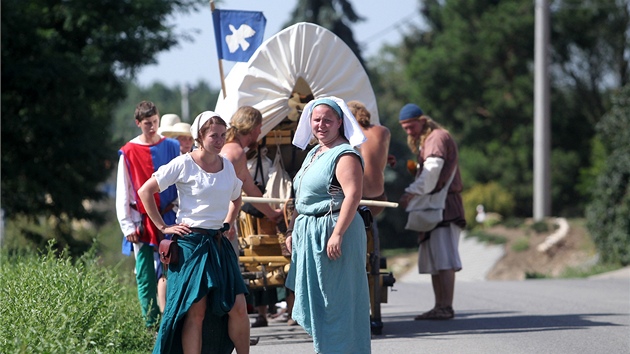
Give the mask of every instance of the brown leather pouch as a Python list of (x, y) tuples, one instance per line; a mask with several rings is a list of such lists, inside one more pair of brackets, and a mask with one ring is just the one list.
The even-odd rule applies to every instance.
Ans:
[(167, 265), (171, 264), (176, 265), (178, 262), (179, 252), (177, 243), (176, 239), (164, 239), (160, 241), (158, 253), (159, 252), (160, 259), (162, 263)]

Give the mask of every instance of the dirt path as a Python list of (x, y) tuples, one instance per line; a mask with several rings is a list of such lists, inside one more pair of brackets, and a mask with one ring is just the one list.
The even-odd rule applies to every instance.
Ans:
[[(569, 229), (565, 236), (546, 251), (542, 252), (537, 249), (546, 239), (556, 231), (552, 219), (548, 224), (548, 231), (542, 232), (536, 232), (532, 227), (532, 221), (527, 221), (518, 228), (510, 228), (503, 226), (494, 226), (483, 230), (484, 234), (506, 238), (503, 246), (504, 252), (503, 256), (497, 259), (493, 258), (495, 264), (487, 271), (483, 268), (484, 274), (476, 275), (476, 280), (505, 280), (520, 280), (539, 277), (559, 277), (566, 269), (589, 265), (595, 262), (596, 256), (595, 248), (584, 227), (580, 221), (569, 221)], [(411, 272), (416, 273), (417, 251), (404, 255), (388, 258), (389, 268), (397, 278), (401, 278)], [(472, 262), (476, 261), (478, 257), (485, 257), (484, 252), (478, 252), (473, 257)], [(464, 268), (470, 268), (472, 260), (462, 260)], [(499, 245), (488, 245), (493, 248), (500, 247)], [(461, 247), (466, 240), (462, 240)]]
[(504, 236), (507, 240), (505, 247), (505, 256), (499, 260), (487, 276), (487, 280), (520, 280), (542, 276), (549, 277), (559, 277), (567, 268), (584, 266), (593, 262), (596, 256), (595, 248), (582, 223), (574, 221), (569, 221), (569, 229), (565, 237), (545, 252), (539, 251), (537, 246), (545, 242), (545, 239), (555, 231), (552, 221), (548, 223), (549, 231), (538, 233), (531, 228), (531, 220), (520, 228), (507, 228), (503, 226), (497, 226), (484, 230), (489, 234)]

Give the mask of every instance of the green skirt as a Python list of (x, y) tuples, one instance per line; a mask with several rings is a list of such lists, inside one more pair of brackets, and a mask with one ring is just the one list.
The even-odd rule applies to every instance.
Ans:
[(208, 230), (208, 233), (193, 233), (178, 239), (179, 264), (175, 265), (170, 265), (167, 274), (167, 289), (166, 304), (158, 336), (153, 353), (182, 353), (181, 332), (183, 325), (183, 320), (191, 305), (207, 295), (207, 304), (202, 333), (202, 353), (232, 353), (234, 346), (227, 331), (228, 312), (232, 309), (237, 294), (248, 294), (246, 285), (243, 280), (238, 263), (238, 259), (229, 240), (221, 235), (219, 230)]

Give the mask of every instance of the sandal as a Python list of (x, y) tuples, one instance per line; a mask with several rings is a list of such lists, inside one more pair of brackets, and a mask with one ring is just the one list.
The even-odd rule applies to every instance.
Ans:
[(453, 308), (451, 306), (447, 306), (447, 307), (440, 308), (436, 313), (436, 317), (433, 319), (440, 320), (446, 320), (453, 319), (455, 315)]
[(434, 308), (426, 312), (415, 317), (414, 320), (448, 320), (454, 318), (455, 314), (453, 308), (450, 306), (440, 308)]
[(440, 310), (438, 308), (434, 308), (430, 310), (414, 317), (414, 320), (431, 320), (436, 319), (437, 312)]

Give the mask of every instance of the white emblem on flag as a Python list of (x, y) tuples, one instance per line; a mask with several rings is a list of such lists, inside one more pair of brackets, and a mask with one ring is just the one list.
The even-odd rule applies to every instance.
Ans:
[(229, 28), (232, 33), (231, 35), (227, 35), (225, 38), (226, 43), (231, 54), (238, 50), (239, 46), (245, 51), (249, 48), (250, 44), (246, 39), (252, 37), (256, 33), (249, 25), (243, 24), (237, 29), (231, 24), (229, 24)]

